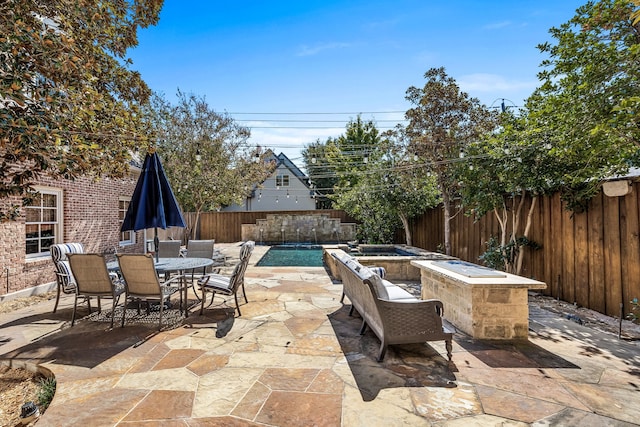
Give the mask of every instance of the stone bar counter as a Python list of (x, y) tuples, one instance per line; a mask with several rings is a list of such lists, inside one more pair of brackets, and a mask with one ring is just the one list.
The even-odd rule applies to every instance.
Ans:
[(422, 299), (440, 299), (444, 306), (444, 318), (460, 330), (476, 339), (507, 340), (526, 340), (528, 336), (528, 289), (546, 289), (546, 283), (495, 270), (458, 260), (442, 261), (415, 260), (410, 263), (421, 270)]

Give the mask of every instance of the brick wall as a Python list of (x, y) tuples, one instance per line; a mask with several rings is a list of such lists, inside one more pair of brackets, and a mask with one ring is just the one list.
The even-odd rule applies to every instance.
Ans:
[[(133, 194), (137, 178), (132, 175), (124, 179), (117, 180), (105, 178), (95, 181), (90, 178), (81, 178), (74, 181), (43, 179), (36, 184), (38, 185), (63, 189), (63, 211), (64, 219), (63, 242), (82, 242), (87, 252), (97, 252), (102, 253), (111, 252), (118, 244), (120, 236), (118, 217), (118, 204), (120, 196), (129, 197)], [(0, 223), (0, 295), (10, 293), (55, 281), (54, 269), (50, 257), (27, 259), (25, 255), (25, 224), (24, 217), (19, 217), (18, 220)], [(120, 252), (143, 252), (143, 232), (138, 232), (136, 238), (136, 244), (119, 249)], [(0, 205), (4, 209), (12, 203), (19, 204), (19, 199), (8, 199), (0, 201)]]

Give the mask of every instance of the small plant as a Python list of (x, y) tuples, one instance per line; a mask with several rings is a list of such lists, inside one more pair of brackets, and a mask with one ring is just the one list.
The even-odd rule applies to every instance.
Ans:
[(632, 308), (631, 312), (627, 315), (627, 319), (633, 322), (634, 323), (640, 323), (640, 304), (638, 300), (638, 298), (634, 298), (634, 299), (630, 301)]
[(40, 388), (37, 395), (39, 406), (44, 410), (48, 407), (52, 400), (54, 396), (56, 389), (56, 380), (54, 376), (49, 378), (45, 378), (40, 380)]
[(502, 248), (499, 244), (495, 236), (492, 236), (486, 243), (487, 249), (479, 258), (483, 263), (487, 267), (498, 270), (503, 270), (505, 267), (505, 256)]
[(523, 236), (519, 237), (514, 240), (510, 240), (506, 245), (500, 245), (497, 238), (492, 235), (486, 243), (487, 249), (479, 258), (486, 266), (493, 269), (511, 272), (515, 272), (515, 265), (517, 257), (522, 247), (528, 247), (534, 250), (540, 249), (540, 245), (533, 241)]

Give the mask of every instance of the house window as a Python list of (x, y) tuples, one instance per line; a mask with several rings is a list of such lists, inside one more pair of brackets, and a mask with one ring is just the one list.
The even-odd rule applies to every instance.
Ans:
[(277, 175), (276, 178), (276, 187), (288, 187), (289, 185), (289, 175)]
[[(127, 211), (130, 203), (130, 199), (126, 198), (120, 198), (119, 203), (119, 226), (122, 226)], [(135, 244), (135, 232), (131, 230), (120, 233), (120, 239), (119, 243), (121, 246), (124, 245)]]
[(31, 204), (25, 207), (26, 256), (29, 258), (48, 255), (50, 246), (61, 241), (63, 220), (62, 217), (62, 190), (58, 189), (44, 188), (35, 187), (37, 192), (33, 199)]

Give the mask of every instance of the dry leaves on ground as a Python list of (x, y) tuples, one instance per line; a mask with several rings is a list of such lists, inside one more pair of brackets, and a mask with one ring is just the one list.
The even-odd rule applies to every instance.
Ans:
[[(16, 426), (21, 425), (21, 409), (22, 405), (28, 402), (33, 402), (37, 404), (40, 381), (44, 379), (43, 375), (23, 369), (13, 369), (6, 366), (0, 366), (0, 426)], [(47, 293), (23, 298), (18, 298), (0, 303), (0, 314), (9, 313), (22, 308), (37, 304), (55, 297), (55, 293)]]
[(16, 298), (8, 300), (9, 301), (0, 302), (0, 314), (10, 313), (19, 309), (46, 301), (55, 298), (55, 292), (48, 292), (50, 293), (45, 293), (22, 298)]
[(21, 409), (22, 405), (28, 402), (33, 402), (37, 404), (40, 382), (45, 377), (40, 374), (23, 369), (13, 369), (6, 366), (0, 366), (0, 397), (0, 425), (5, 426), (16, 426), (21, 425)]

